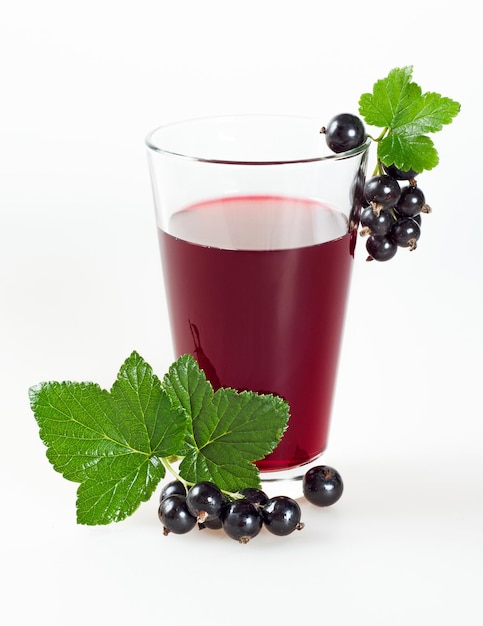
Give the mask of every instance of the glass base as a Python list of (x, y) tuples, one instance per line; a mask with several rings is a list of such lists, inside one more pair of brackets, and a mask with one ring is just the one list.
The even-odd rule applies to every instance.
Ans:
[(298, 499), (303, 497), (303, 490), (302, 483), (304, 475), (311, 468), (323, 464), (321, 460), (323, 452), (318, 457), (307, 463), (296, 467), (284, 470), (266, 472), (260, 471), (260, 478), (263, 491), (270, 497), (282, 495), (290, 497), (294, 499)]

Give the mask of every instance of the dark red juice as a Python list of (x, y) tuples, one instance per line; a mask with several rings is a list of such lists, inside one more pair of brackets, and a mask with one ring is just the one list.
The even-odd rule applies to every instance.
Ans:
[(280, 395), (289, 402), (291, 415), (288, 429), (274, 452), (256, 465), (263, 471), (280, 470), (300, 465), (315, 459), (326, 447), (333, 393), (353, 257), (347, 219), (332, 209), (311, 201), (273, 197), (244, 197), (222, 199), (195, 205), (174, 215), (169, 225), (170, 235), (160, 230), (159, 236), (175, 355), (193, 353), (215, 388), (222, 386)]

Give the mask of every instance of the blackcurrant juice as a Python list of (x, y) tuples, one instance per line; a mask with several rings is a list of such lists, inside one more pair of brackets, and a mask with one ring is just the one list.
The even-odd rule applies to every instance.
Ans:
[(192, 353), (216, 390), (221, 386), (279, 395), (289, 402), (291, 415), (288, 428), (276, 449), (257, 464), (261, 471), (276, 471), (301, 465), (316, 458), (326, 447), (335, 380), (353, 258), (354, 238), (343, 215), (319, 203), (291, 198), (250, 196), (218, 199), (192, 206), (173, 215), (168, 227), (169, 234), (159, 229), (160, 248), (175, 356)]

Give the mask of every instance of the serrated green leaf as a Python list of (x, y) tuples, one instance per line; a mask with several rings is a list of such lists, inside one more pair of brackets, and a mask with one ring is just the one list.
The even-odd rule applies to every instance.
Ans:
[(364, 117), (367, 124), (383, 128), (391, 127), (394, 119), (400, 111), (405, 109), (413, 99), (418, 97), (421, 93), (419, 86), (411, 82), (412, 70), (412, 66), (401, 68), (396, 68), (390, 71), (387, 77), (379, 80), (374, 84), (373, 92), (364, 94), (360, 97), (359, 104), (359, 113)]
[(55, 469), (70, 480), (81, 483), (77, 495), (78, 522), (86, 524), (103, 524), (124, 519), (149, 498), (165, 471), (158, 458), (177, 453), (184, 440), (188, 418), (186, 412), (179, 406), (173, 407), (169, 397), (150, 367), (137, 353), (133, 352), (121, 367), (117, 378), (109, 393), (93, 383), (57, 382), (42, 383), (29, 390), (31, 406), (39, 426), (41, 439), (47, 447), (47, 457)]
[(122, 521), (136, 510), (141, 502), (148, 500), (165, 474), (165, 467), (156, 456), (131, 454), (118, 457), (110, 457), (102, 459), (102, 471), (92, 471), (92, 477), (85, 480), (79, 485), (77, 492), (77, 519), (80, 524), (93, 525), (99, 525)]
[[(112, 442), (122, 441), (123, 437), (107, 417), (109, 413), (109, 401), (107, 392), (94, 383), (75, 383), (66, 381), (62, 383), (54, 382), (42, 383), (29, 389), (31, 406), (40, 428), (40, 438), (47, 447), (47, 456), (56, 471), (60, 472), (64, 477), (75, 482), (80, 482), (87, 478), (86, 469), (97, 463), (99, 459), (112, 452)], [(119, 452), (123, 449), (124, 445), (119, 445)], [(99, 425), (104, 421), (104, 426)]]
[(131, 447), (142, 451), (147, 454), (162, 457), (176, 453), (184, 439), (187, 427), (189, 422), (187, 412), (178, 407), (174, 408), (166, 391), (152, 369), (137, 353), (133, 352), (121, 367), (117, 379), (111, 388), (111, 399), (114, 404), (114, 413), (111, 417), (116, 424), (120, 422), (121, 426)]
[(206, 378), (204, 371), (200, 369), (195, 359), (189, 353), (180, 357), (172, 364), (163, 380), (164, 387), (174, 406), (178, 405), (182, 407), (189, 416), (187, 431), (185, 439), (185, 445), (179, 452), (179, 456), (185, 456), (195, 445), (193, 431), (193, 423), (198, 419), (203, 420), (204, 411), (214, 411), (211, 401), (213, 396), (213, 388)]
[(387, 165), (393, 164), (398, 168), (404, 171), (411, 169), (420, 172), (433, 169), (440, 161), (432, 140), (428, 137), (424, 136), (409, 137), (395, 133), (391, 133), (378, 143), (378, 160)]
[(460, 104), (448, 98), (442, 97), (440, 94), (428, 92), (413, 100), (404, 108), (399, 111), (392, 122), (391, 129), (401, 135), (414, 136), (424, 135), (426, 133), (434, 133), (440, 131), (445, 124), (449, 124), (458, 113), (460, 109)]
[(383, 128), (384, 132), (378, 140), (378, 159), (385, 165), (395, 164), (399, 168), (405, 170), (412, 169), (420, 173), (424, 170), (433, 169), (440, 161), (432, 140), (426, 134), (440, 131), (444, 124), (449, 124), (460, 110), (460, 104), (439, 94), (431, 92), (423, 93), (419, 85), (411, 81), (412, 73), (412, 66), (392, 69), (387, 77), (376, 82), (371, 93), (363, 94), (359, 101), (359, 112), (365, 119), (366, 123)]
[(192, 430), (179, 469), (180, 475), (187, 481), (193, 483), (203, 480), (211, 480), (225, 491), (237, 491), (244, 487), (260, 485), (259, 472), (253, 462), (262, 458), (275, 448), (284, 432), (289, 416), (288, 404), (279, 397), (268, 394), (259, 394), (252, 392), (240, 392), (227, 388), (221, 388), (215, 394), (212, 387), (192, 356), (186, 354), (173, 365), (163, 381), (172, 401), (178, 401), (191, 415)]

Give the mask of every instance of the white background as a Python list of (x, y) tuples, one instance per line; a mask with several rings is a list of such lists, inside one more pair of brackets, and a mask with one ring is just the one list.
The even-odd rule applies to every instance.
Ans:
[[(0, 614), (1, 624), (118, 624), (259, 621), (381, 626), (443, 624), (481, 625), (483, 618), (480, 595), (483, 579), (483, 476), (481, 386), (482, 358), (481, 160), (482, 44), (475, 3), (468, 0), (401, 3), (246, 0), (241, 3), (222, 1), (85, 0), (81, 2), (18, 0), (3, 8), (0, 23), (0, 275), (1, 565), (4, 576)], [(182, 118), (215, 113), (265, 112), (322, 115), (357, 110), (358, 97), (393, 67), (413, 64), (415, 80), (427, 91), (436, 91), (463, 103), (459, 118), (434, 137), (441, 164), (418, 181), (434, 211), (426, 220), (417, 252), (402, 251), (388, 264), (365, 263), (364, 245), (358, 247), (327, 461), (341, 471), (345, 484), (344, 498), (334, 507), (323, 511), (301, 501), (306, 529), (283, 539), (264, 534), (244, 547), (216, 532), (162, 537), (155, 497), (124, 522), (104, 527), (80, 527), (75, 520), (76, 485), (66, 481), (49, 466), (28, 401), (27, 387), (44, 380), (94, 380), (109, 389), (123, 360), (136, 349), (162, 377), (172, 360), (143, 137), (154, 126)]]

